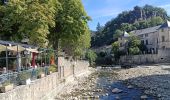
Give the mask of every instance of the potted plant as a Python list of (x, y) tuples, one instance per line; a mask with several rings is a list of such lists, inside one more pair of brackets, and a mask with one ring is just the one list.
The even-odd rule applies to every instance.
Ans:
[(0, 87), (0, 92), (3, 93), (4, 93), (13, 89), (14, 87), (14, 85), (8, 80), (7, 80), (1, 84), (3, 85), (1, 86)]
[(50, 74), (56, 72), (57, 72), (57, 65), (54, 64), (52, 65), (48, 68), (48, 74)]
[(37, 68), (38, 78), (41, 78), (45, 77), (45, 73), (43, 68), (39, 68), (38, 70)]
[(18, 80), (19, 85), (26, 85), (31, 83), (31, 78), (30, 80), (31, 76), (31, 72), (25, 71), (19, 73), (17, 78)]

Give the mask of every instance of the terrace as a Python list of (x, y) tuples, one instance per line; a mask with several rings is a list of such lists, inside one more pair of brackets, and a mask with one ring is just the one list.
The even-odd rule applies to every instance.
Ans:
[[(53, 72), (57, 71), (57, 68), (55, 64), (56, 60), (56, 51), (51, 49), (40, 48), (30, 45), (18, 43), (16, 43), (8, 41), (0, 41), (0, 86), (2, 86), (5, 84), (13, 84), (14, 87), (20, 85), (30, 84), (30, 82), (38, 78), (44, 77), (45, 76)], [(1, 92), (3, 92), (2, 90)]]

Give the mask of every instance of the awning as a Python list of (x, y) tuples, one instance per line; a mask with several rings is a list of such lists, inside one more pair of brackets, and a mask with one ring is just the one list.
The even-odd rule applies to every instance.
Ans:
[(28, 48), (24, 49), (30, 52), (38, 53), (40, 52), (36, 49)]
[(19, 45), (17, 46), (9, 46), (7, 47), (8, 51), (15, 51), (18, 52), (16, 51), (20, 52), (25, 50), (25, 48)]
[(5, 51), (6, 51), (6, 46), (0, 44), (0, 52)]

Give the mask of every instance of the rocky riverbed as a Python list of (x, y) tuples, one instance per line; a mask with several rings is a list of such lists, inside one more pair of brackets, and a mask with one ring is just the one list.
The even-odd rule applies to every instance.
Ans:
[(139, 99), (148, 100), (158, 100), (156, 99), (163, 100), (169, 100), (170, 96), (170, 70), (170, 66), (166, 65), (154, 65), (150, 66), (138, 66), (134, 68), (127, 69), (113, 68), (98, 69), (92, 74), (88, 77), (84, 77), (78, 78), (75, 80), (76, 82), (68, 84), (63, 90), (61, 93), (56, 96), (56, 100), (141, 100)]
[(153, 65), (151, 66), (139, 66), (136, 68), (134, 68), (123, 70), (117, 72), (115, 72), (119, 74), (119, 79), (124, 80), (129, 84), (134, 85), (143, 89), (145, 94), (153, 94), (151, 95), (156, 96), (156, 99), (161, 100), (170, 100), (170, 65)]

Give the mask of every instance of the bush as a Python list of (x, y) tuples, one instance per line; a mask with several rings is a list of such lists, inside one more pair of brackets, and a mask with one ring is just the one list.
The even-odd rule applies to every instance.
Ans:
[(25, 71), (24, 71), (18, 74), (19, 81), (20, 80), (25, 80), (31, 78), (31, 72)]
[(37, 74), (38, 76), (46, 72), (45, 71), (43, 68), (38, 68), (37, 70)]
[(10, 80), (7, 80), (3, 82), (2, 85), (2, 86), (6, 86), (11, 84)]
[(27, 79), (31, 78), (31, 72), (26, 71), (22, 71), (24, 72), (19, 73), (17, 77), (17, 80), (19, 85), (23, 84), (24, 85)]
[(88, 59), (91, 66), (95, 64), (94, 62), (95, 62), (97, 57), (96, 53), (92, 50), (89, 50), (86, 54), (86, 58)]
[(48, 70), (49, 72), (53, 72), (53, 73), (58, 71), (57, 66), (58, 65), (51, 65)]

